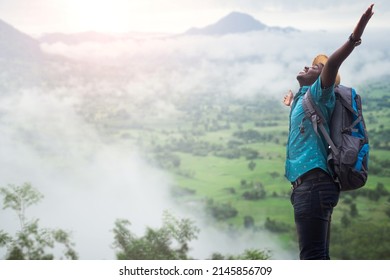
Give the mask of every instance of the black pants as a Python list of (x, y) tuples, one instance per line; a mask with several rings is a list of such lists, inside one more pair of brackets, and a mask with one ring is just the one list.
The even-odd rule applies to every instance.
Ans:
[(315, 259), (324, 260), (330, 259), (329, 254), (330, 226), (333, 209), (338, 203), (340, 191), (338, 185), (332, 181), (330, 177), (324, 177), (303, 181), (298, 187), (294, 188), (291, 197), (291, 202), (294, 208), (294, 217), (299, 240), (300, 256), (301, 260)]

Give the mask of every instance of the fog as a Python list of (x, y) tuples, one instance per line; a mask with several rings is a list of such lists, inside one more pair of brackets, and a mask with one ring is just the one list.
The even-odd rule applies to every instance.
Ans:
[[(111, 107), (126, 110), (130, 119), (138, 122), (181, 116), (176, 102), (183, 97), (199, 94), (216, 94), (246, 98), (261, 95), (267, 95), (282, 99), (284, 93), (289, 89), (296, 90), (298, 85), (294, 77), (306, 65), (310, 65), (312, 58), (319, 53), (329, 54), (342, 44), (348, 37), (345, 33), (309, 32), (279, 33), (254, 32), (238, 35), (228, 35), (219, 37), (199, 36), (180, 36), (156, 38), (128, 38), (105, 43), (87, 42), (69, 45), (60, 42), (40, 44), (42, 51), (54, 57), (40, 82), (32, 86), (15, 86), (10, 84), (0, 97), (0, 186), (11, 184), (18, 185), (29, 182), (45, 196), (41, 203), (27, 211), (28, 217), (38, 217), (42, 226), (70, 230), (81, 259), (115, 259), (114, 251), (110, 246), (113, 241), (112, 229), (116, 218), (124, 218), (131, 221), (133, 231), (140, 236), (144, 233), (145, 226), (157, 227), (161, 225), (162, 213), (167, 210), (179, 217), (189, 217), (194, 220), (201, 231), (198, 239), (192, 243), (189, 255), (198, 258), (209, 258), (212, 252), (239, 253), (248, 248), (270, 249), (273, 259), (296, 257), (279, 246), (273, 236), (260, 233), (249, 233), (231, 236), (209, 225), (201, 211), (197, 216), (175, 203), (171, 196), (171, 188), (175, 184), (170, 174), (153, 166), (146, 158), (142, 145), (113, 141), (101, 132), (88, 117), (88, 113), (97, 112), (104, 116)], [(390, 68), (389, 51), (389, 39), (381, 30), (366, 33), (362, 43), (340, 69), (342, 84), (360, 87), (370, 80), (387, 75)], [(17, 229), (16, 217), (8, 210), (0, 212), (3, 229), (13, 231)]]
[[(60, 42), (52, 44), (42, 44), (42, 48), (46, 53), (60, 54), (72, 59), (86, 61), (101, 64), (122, 65), (127, 73), (133, 73), (143, 84), (151, 76), (157, 80), (145, 84), (155, 86), (154, 94), (164, 91), (163, 85), (170, 86), (170, 90), (186, 94), (193, 94), (200, 85), (204, 87), (212, 87), (219, 91), (240, 96), (254, 95), (260, 92), (272, 95), (298, 86), (295, 78), (298, 72), (306, 65), (310, 65), (313, 57), (320, 53), (330, 54), (343, 44), (349, 35), (344, 32), (307, 31), (287, 33), (255, 32), (222, 36), (218, 37), (208, 36), (181, 36), (160, 38), (119, 40), (111, 43), (98, 44), (93, 42), (86, 42), (75, 45), (66, 45)], [(355, 50), (340, 69), (344, 85), (360, 85), (374, 78), (387, 74), (389, 67), (389, 39), (385, 35), (387, 30), (368, 30), (363, 37), (363, 44)]]
[(137, 150), (124, 149), (102, 143), (95, 131), (76, 115), (72, 106), (63, 100), (59, 100), (41, 92), (33, 90), (22, 92), (20, 96), (3, 99), (2, 110), (4, 116), (2, 120), (1, 159), (1, 185), (12, 184), (20, 185), (28, 181), (46, 197), (37, 207), (31, 207), (27, 214), (36, 216), (49, 227), (59, 227), (73, 231), (81, 257), (88, 258), (108, 258), (109, 241), (112, 237), (111, 229), (116, 218), (128, 218), (134, 225), (135, 232), (146, 225), (157, 225), (161, 217), (157, 214), (171, 207), (168, 195), (169, 178), (163, 173), (148, 166), (138, 154)]

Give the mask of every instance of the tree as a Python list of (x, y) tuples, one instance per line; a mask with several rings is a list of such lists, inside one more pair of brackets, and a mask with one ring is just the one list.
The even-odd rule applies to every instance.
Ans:
[[(125, 219), (120, 219), (116, 220), (114, 230), (114, 241), (113, 246), (116, 251), (117, 259), (122, 260), (186, 260), (191, 258), (188, 254), (190, 249), (189, 242), (197, 237), (199, 230), (190, 219), (178, 219), (167, 212), (164, 212), (163, 220), (163, 224), (160, 228), (154, 229), (147, 227), (144, 236), (138, 237), (130, 231), (131, 223)], [(242, 254), (225, 256), (219, 253), (213, 253), (210, 259), (217, 260), (265, 260), (270, 258), (269, 252), (256, 249), (247, 249)]]
[(248, 168), (252, 171), (255, 169), (256, 165), (256, 163), (255, 162), (251, 160), (248, 164)]
[(272, 179), (276, 179), (276, 178), (280, 177), (280, 173), (278, 172), (274, 171), (269, 173)]
[(385, 223), (383, 224), (377, 224), (370, 221), (364, 221), (356, 219), (350, 221), (348, 228), (341, 225), (335, 224), (332, 229), (330, 250), (334, 259), (357, 260), (390, 260), (390, 235), (388, 234), (390, 230), (390, 225)]
[(270, 259), (271, 256), (269, 251), (263, 251), (256, 249), (246, 249), (242, 254), (234, 255), (229, 255), (229, 254), (225, 256), (220, 253), (213, 253), (211, 257), (212, 260), (266, 260)]
[(251, 216), (247, 216), (249, 215), (245, 216), (244, 217), (244, 227), (247, 228), (253, 228), (254, 226), (254, 218)]
[(341, 219), (341, 223), (344, 227), (348, 227), (351, 223), (351, 221), (345, 213), (344, 213)]
[(238, 214), (238, 210), (234, 208), (231, 204), (227, 203), (218, 203), (216, 202), (212, 199), (208, 199), (206, 202), (206, 212), (210, 214), (211, 216), (219, 221), (226, 220), (237, 216)]
[(385, 210), (386, 215), (390, 218), (390, 207), (386, 207), (388, 208)]
[(148, 226), (144, 236), (138, 237), (133, 233), (130, 230), (131, 223), (125, 219), (119, 219), (115, 222), (115, 226), (113, 230), (114, 234), (114, 248), (117, 249), (116, 255), (118, 260), (183, 260), (191, 258), (188, 255), (189, 247), (188, 243), (197, 237), (199, 230), (190, 219), (183, 219), (179, 220), (171, 215), (167, 212), (165, 212), (163, 218), (163, 224), (161, 228), (153, 229)]
[(4, 203), (3, 209), (10, 208), (16, 212), (19, 219), (21, 229), (25, 228), (26, 221), (25, 212), (26, 208), (39, 202), (43, 197), (37, 190), (33, 189), (31, 185), (26, 182), (22, 187), (12, 185), (8, 185), (8, 188), (0, 188), (0, 194), (4, 195), (3, 205)]
[(358, 212), (357, 207), (355, 203), (352, 203), (350, 206), (350, 216), (353, 217), (357, 217), (359, 215)]
[(270, 231), (273, 232), (279, 233), (288, 232), (291, 230), (291, 226), (290, 226), (287, 224), (282, 222), (278, 222), (268, 217), (267, 217), (265, 222), (264, 223), (265, 228)]
[(39, 219), (31, 220), (27, 220), (25, 213), (26, 209), (31, 206), (38, 203), (44, 196), (32, 187), (28, 182), (21, 186), (7, 185), (9, 186), (0, 188), (0, 193), (3, 197), (3, 209), (10, 209), (16, 212), (20, 226), (20, 230), (13, 236), (1, 230), (0, 233), (0, 247), (7, 247), (5, 259), (16, 259), (20, 260), (24, 259), (31, 260), (54, 259), (54, 254), (48, 251), (57, 245), (61, 245), (65, 247), (63, 258), (70, 259), (77, 259), (77, 253), (73, 248), (73, 244), (70, 239), (70, 234), (60, 229), (55, 230), (51, 229), (39, 229)]
[(260, 182), (253, 183), (252, 181), (252, 189), (244, 192), (242, 195), (242, 197), (246, 200), (255, 200), (264, 199), (266, 196), (267, 195), (263, 184)]

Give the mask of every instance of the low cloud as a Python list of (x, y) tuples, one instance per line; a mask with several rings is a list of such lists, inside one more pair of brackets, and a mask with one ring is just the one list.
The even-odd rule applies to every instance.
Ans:
[[(86, 124), (74, 111), (72, 105), (41, 92), (32, 90), (24, 91), (18, 96), (2, 100), (2, 116), (0, 124), (2, 135), (0, 142), (1, 150), (0, 164), (2, 167), (0, 173), (0, 185), (5, 186), (9, 184), (19, 185), (28, 182), (46, 196), (39, 205), (31, 207), (27, 214), (39, 218), (42, 226), (63, 228), (71, 231), (82, 259), (113, 258), (113, 251), (109, 244), (113, 241), (112, 229), (116, 218), (126, 218), (132, 222), (136, 233), (140, 233), (145, 226), (158, 226), (161, 222), (161, 213), (165, 210), (170, 210), (173, 206), (169, 196), (169, 187), (172, 181), (167, 174), (150, 166), (141, 156), (135, 147), (126, 148), (105, 144), (90, 125)], [(11, 212), (5, 213), (1, 215), (9, 216)]]
[[(348, 36), (343, 33), (315, 32), (294, 32), (289, 34), (264, 32), (253, 32), (251, 33), (228, 35), (219, 37), (203, 36), (187, 36), (145, 39), (130, 39), (101, 44), (87, 42), (77, 45), (66, 45), (62, 43), (50, 44), (43, 44), (42, 48), (45, 52), (59, 54), (78, 61), (83, 61), (97, 65), (115, 65), (127, 73), (128, 83), (130, 87), (137, 85), (136, 91), (144, 95), (147, 88), (153, 83), (153, 90), (150, 94), (161, 94), (169, 89), (171, 95), (178, 94), (195, 94), (211, 91), (245, 97), (261, 94), (276, 95), (298, 86), (295, 78), (297, 73), (306, 65), (310, 65), (313, 57), (319, 53), (331, 54), (346, 41)], [(359, 85), (386, 74), (390, 62), (387, 47), (389, 39), (380, 31), (372, 31), (368, 30), (363, 38), (363, 44), (356, 49), (345, 62), (340, 70), (343, 81), (346, 85)]]

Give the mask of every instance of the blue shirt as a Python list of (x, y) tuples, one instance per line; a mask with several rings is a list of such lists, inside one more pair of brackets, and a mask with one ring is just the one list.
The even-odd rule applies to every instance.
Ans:
[[(294, 101), (291, 107), (289, 133), (287, 145), (287, 151), (285, 167), (285, 176), (291, 183), (307, 172), (315, 168), (320, 168), (329, 173), (327, 166), (328, 145), (326, 141), (322, 136), (320, 131), (318, 131), (319, 135), (316, 134), (309, 119), (304, 119), (305, 115), (302, 103), (303, 96), (308, 91), (309, 86), (303, 86), (294, 97)], [(320, 77), (310, 86), (310, 90), (314, 101), (323, 114), (328, 124), (335, 105), (334, 86), (322, 90)], [(326, 130), (329, 132), (329, 127), (325, 125)], [(301, 132), (300, 126), (303, 126), (303, 132)]]

